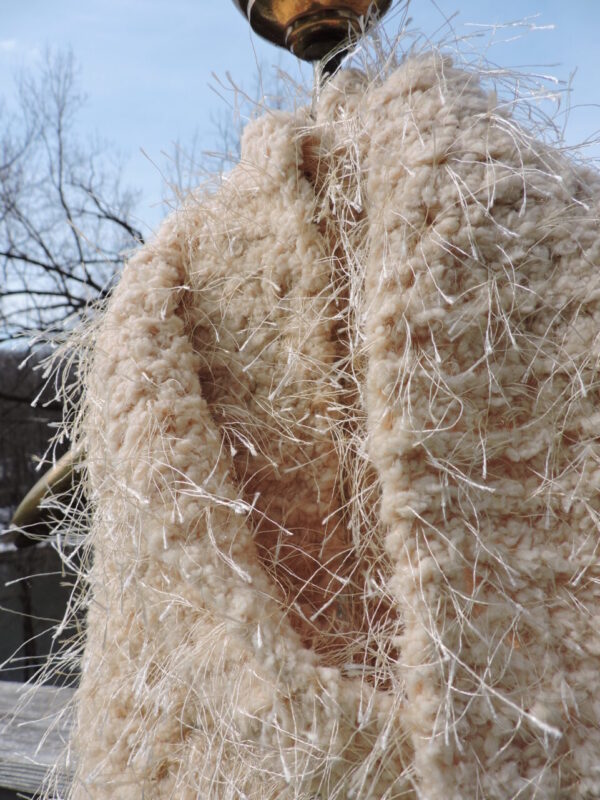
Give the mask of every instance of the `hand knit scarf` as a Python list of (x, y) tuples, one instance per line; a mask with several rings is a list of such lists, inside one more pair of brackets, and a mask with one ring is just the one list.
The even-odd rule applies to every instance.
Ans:
[(599, 176), (527, 134), (481, 87), (477, 77), (438, 55), (409, 58), (383, 81), (343, 71), (323, 89), (314, 113), (269, 112), (246, 127), (240, 161), (214, 193), (198, 193), (167, 219), (155, 239), (132, 257), (96, 327), (84, 401), (92, 521), (87, 636), (73, 746), (78, 764), (71, 797), (128, 800), (318, 800), (600, 798), (600, 448), (599, 356), (600, 302)]

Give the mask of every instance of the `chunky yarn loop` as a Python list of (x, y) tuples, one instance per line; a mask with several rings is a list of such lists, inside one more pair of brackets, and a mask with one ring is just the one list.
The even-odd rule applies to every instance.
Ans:
[(168, 218), (155, 240), (133, 256), (95, 330), (84, 405), (92, 525), (87, 638), (73, 747), (78, 760), (72, 798), (306, 800), (600, 798), (599, 346), (600, 296), (599, 177), (529, 135), (482, 90), (475, 75), (431, 54), (408, 59), (383, 82), (367, 82), (359, 72), (341, 72), (323, 91), (314, 113), (269, 113), (246, 127), (240, 161), (215, 193), (194, 197)]

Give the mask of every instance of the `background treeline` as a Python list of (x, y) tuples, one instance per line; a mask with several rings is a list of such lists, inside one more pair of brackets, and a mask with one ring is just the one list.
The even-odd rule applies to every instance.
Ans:
[(134, 218), (135, 193), (121, 187), (121, 167), (111, 151), (82, 139), (78, 129), (78, 115), (83, 102), (70, 54), (48, 54), (34, 70), (19, 76), (13, 101), (0, 102), (0, 679), (22, 681), (41, 676), (46, 682), (71, 683), (77, 678), (76, 664), (55, 662), (56, 669), (46, 673), (47, 656), (74, 632), (66, 630), (59, 641), (54, 641), (54, 628), (63, 616), (75, 579), (64, 565), (44, 524), (36, 526), (27, 537), (8, 530), (9, 521), (17, 506), (49, 464), (36, 468), (44, 454), (60, 456), (70, 443), (48, 450), (63, 412), (52, 383), (45, 389), (42, 362), (96, 302), (110, 291), (127, 251), (143, 241)]

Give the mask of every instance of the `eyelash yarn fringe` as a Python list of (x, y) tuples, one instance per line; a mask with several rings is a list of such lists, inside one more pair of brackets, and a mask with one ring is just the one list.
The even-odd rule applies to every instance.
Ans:
[(80, 600), (88, 614), (72, 754), (77, 767), (72, 799), (326, 800), (600, 798), (600, 734), (599, 403), (600, 259), (598, 174), (527, 132), (495, 94), (484, 91), (476, 73), (435, 52), (406, 57), (398, 67), (377, 75), (343, 70), (323, 88), (313, 111), (267, 112), (244, 132), (241, 159), (215, 192), (196, 193), (166, 220), (155, 239), (131, 258), (107, 306), (82, 337), (80, 366), (85, 394), (73, 427), (87, 449), (87, 493), (92, 522), (85, 549)]

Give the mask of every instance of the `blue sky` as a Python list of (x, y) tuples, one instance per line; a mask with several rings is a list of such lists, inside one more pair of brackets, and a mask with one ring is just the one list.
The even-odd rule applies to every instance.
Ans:
[[(15, 70), (33, 65), (47, 47), (72, 49), (80, 69), (80, 82), (89, 99), (80, 118), (82, 135), (97, 135), (113, 144), (126, 160), (126, 180), (143, 191), (138, 213), (142, 221), (154, 226), (164, 213), (160, 204), (162, 151), (170, 151), (175, 140), (185, 147), (196, 137), (201, 148), (217, 150), (221, 144), (214, 120), (224, 116), (225, 101), (211, 88), (219, 86), (212, 73), (224, 80), (228, 72), (237, 84), (254, 93), (259, 69), (267, 82), (278, 65), (297, 79), (310, 80), (309, 70), (301, 70), (297, 61), (286, 53), (257, 39), (231, 0), (18, 0), (0, 0), (0, 88), (8, 95)], [(451, 35), (447, 19), (458, 35), (484, 33), (477, 46), (498, 65), (544, 71), (565, 80), (576, 70), (566, 137), (570, 144), (594, 134), (600, 127), (599, 89), (600, 53), (597, 42), (600, 25), (600, 3), (593, 0), (451, 0), (411, 0), (411, 28), (435, 39)], [(529, 18), (529, 26), (501, 28), (492, 36), (489, 30), (471, 25), (503, 23)], [(400, 14), (392, 14), (386, 27), (389, 34), (395, 35)], [(600, 155), (600, 148), (593, 148), (592, 155)]]

